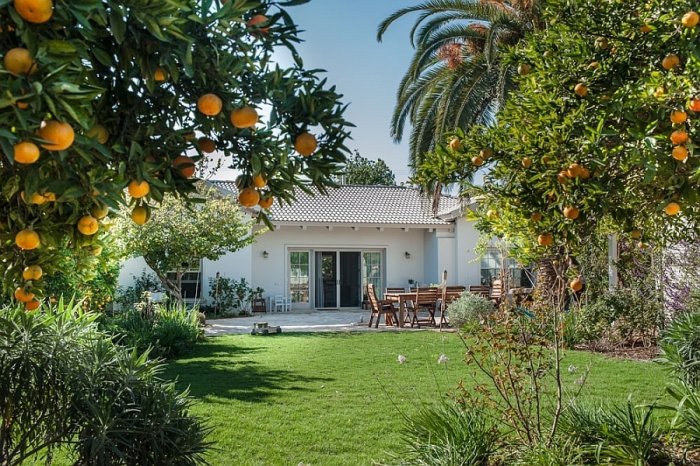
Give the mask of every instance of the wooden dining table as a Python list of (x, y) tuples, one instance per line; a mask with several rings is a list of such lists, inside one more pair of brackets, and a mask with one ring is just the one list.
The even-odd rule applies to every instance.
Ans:
[(397, 302), (399, 303), (399, 316), (398, 327), (404, 327), (404, 323), (406, 312), (406, 300), (415, 300), (416, 296), (416, 292), (414, 291), (412, 292), (393, 292), (385, 293), (383, 299), (388, 301)]

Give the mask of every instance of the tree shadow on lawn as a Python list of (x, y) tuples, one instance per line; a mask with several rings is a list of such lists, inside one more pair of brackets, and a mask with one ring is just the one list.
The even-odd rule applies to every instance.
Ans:
[(238, 358), (242, 355), (263, 351), (265, 347), (249, 348), (234, 347), (229, 351), (221, 351), (220, 345), (201, 345), (188, 355), (169, 365), (165, 375), (170, 378), (177, 378), (179, 387), (189, 386), (191, 396), (204, 399), (213, 403), (217, 402), (217, 398), (232, 399), (248, 402), (263, 402), (270, 398), (278, 397), (280, 391), (312, 391), (319, 390), (322, 383), (333, 381), (333, 378), (302, 376), (295, 371), (283, 369), (270, 369), (253, 360)]

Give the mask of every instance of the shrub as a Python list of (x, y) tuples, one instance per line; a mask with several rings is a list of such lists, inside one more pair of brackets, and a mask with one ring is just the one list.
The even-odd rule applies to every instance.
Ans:
[(584, 459), (584, 453), (579, 445), (570, 440), (560, 443), (556, 443), (552, 445), (547, 445), (539, 444), (529, 448), (519, 455), (515, 463), (520, 466), (566, 466), (581, 465), (585, 464)]
[(501, 437), (494, 425), (480, 409), (461, 405), (451, 402), (444, 401), (435, 406), (422, 407), (416, 415), (407, 418), (402, 437), (406, 448), (402, 450), (401, 456), (402, 462), (414, 465), (456, 465), (485, 466), (490, 458), (498, 449)]
[(676, 317), (666, 329), (660, 342), (661, 352), (660, 361), (666, 364), (678, 378), (696, 388), (700, 386), (700, 306), (692, 308)]
[(164, 291), (163, 286), (159, 279), (154, 274), (149, 273), (144, 270), (139, 277), (133, 276), (133, 285), (126, 288), (119, 288), (116, 295), (115, 302), (121, 310), (126, 310), (133, 309), (135, 305), (143, 301), (145, 292), (160, 292)]
[(681, 434), (685, 439), (689, 447), (693, 449), (700, 449), (700, 394), (696, 388), (684, 383), (668, 385), (667, 391), (677, 403), (676, 405), (671, 407), (676, 413), (672, 425), (673, 430)]
[(60, 302), (56, 308), (33, 313), (7, 308), (0, 310), (0, 346), (3, 350), (0, 362), (0, 410), (3, 414), (3, 421), (0, 425), (0, 465), (18, 465), (33, 457), (45, 457), (46, 462), (57, 447), (72, 447), (77, 457), (76, 464), (90, 465), (117, 464), (164, 464), (193, 465), (202, 462), (208, 444), (205, 440), (208, 430), (199, 420), (189, 414), (191, 402), (185, 393), (176, 391), (174, 384), (160, 379), (163, 367), (160, 363), (149, 361), (147, 355), (124, 349), (115, 345), (108, 336), (98, 330), (95, 316), (82, 313), (79, 305)]
[(264, 290), (259, 287), (254, 289), (250, 286), (245, 278), (241, 278), (239, 281), (225, 277), (220, 276), (217, 278), (209, 278), (209, 294), (212, 300), (213, 308), (215, 314), (233, 315), (246, 314), (249, 309), (252, 299), (256, 297), (261, 297)]
[(465, 291), (461, 296), (450, 304), (447, 309), (451, 324), (456, 327), (472, 327), (478, 325), (494, 312), (495, 308), (492, 302), (487, 299)]

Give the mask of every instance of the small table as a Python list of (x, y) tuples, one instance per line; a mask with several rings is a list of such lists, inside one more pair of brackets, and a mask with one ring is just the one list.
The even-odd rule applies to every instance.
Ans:
[(411, 292), (395, 293), (397, 292), (386, 293), (383, 299), (399, 303), (399, 318), (398, 327), (404, 327), (404, 318), (406, 310), (406, 306), (405, 304), (407, 300), (411, 300), (416, 298), (416, 291)]

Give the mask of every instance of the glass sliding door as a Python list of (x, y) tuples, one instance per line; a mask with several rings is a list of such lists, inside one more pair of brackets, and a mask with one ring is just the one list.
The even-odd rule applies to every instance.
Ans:
[(289, 297), (291, 297), (293, 307), (303, 308), (310, 305), (310, 251), (289, 251), (289, 275), (288, 279), (289, 287)]
[(340, 259), (339, 264), (339, 283), (340, 307), (356, 308), (361, 306), (362, 299), (361, 270), (361, 253), (353, 251), (341, 251), (339, 254)]
[(362, 265), (361, 269), (362, 273), (362, 279), (361, 281), (363, 290), (368, 283), (372, 283), (374, 286), (380, 300), (383, 295), (384, 287), (383, 254), (381, 251), (364, 251), (362, 254)]
[(315, 269), (316, 273), (315, 288), (315, 308), (338, 308), (338, 257), (337, 251), (319, 251), (315, 253)]

